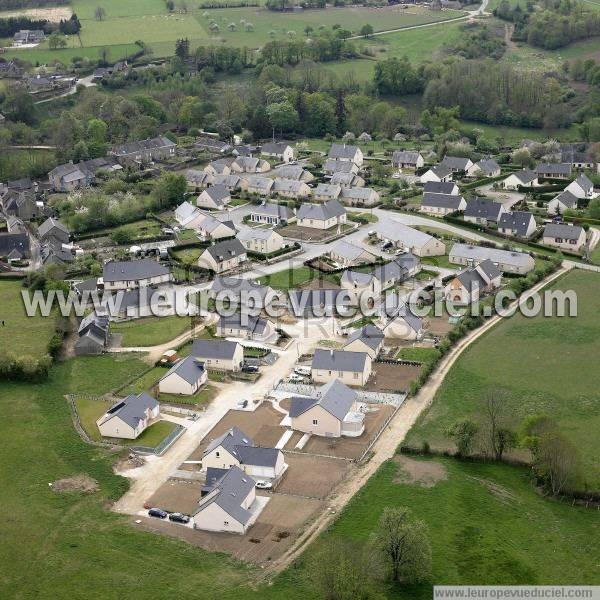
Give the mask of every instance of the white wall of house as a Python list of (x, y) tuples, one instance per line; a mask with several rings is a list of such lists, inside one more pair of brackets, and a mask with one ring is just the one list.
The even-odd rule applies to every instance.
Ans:
[(220, 507), (216, 503), (212, 502), (207, 506), (201, 509), (194, 517), (194, 528), (209, 531), (228, 532), (242, 534), (246, 534), (246, 529), (245, 525), (237, 521)]
[(318, 405), (308, 410), (297, 417), (291, 419), (292, 423), (291, 428), (306, 433), (327, 437), (341, 437), (341, 421)]
[(371, 357), (369, 356), (365, 363), (363, 371), (342, 371), (319, 369), (312, 368), (311, 373), (312, 379), (317, 383), (327, 383), (333, 380), (338, 379), (347, 386), (363, 386), (367, 383), (372, 371)]
[(167, 283), (172, 280), (172, 274), (169, 273), (164, 275), (145, 279), (104, 282), (104, 287), (106, 291), (125, 290), (134, 289), (138, 287), (143, 287), (153, 285), (157, 285), (163, 283)]
[(583, 230), (578, 240), (569, 240), (562, 238), (556, 238), (545, 236), (543, 238), (543, 244), (554, 247), (572, 252), (580, 252), (586, 242), (586, 234)]
[(329, 219), (325, 220), (308, 219), (306, 218), (298, 220), (298, 225), (305, 227), (325, 230), (341, 224), (346, 223), (346, 214), (337, 217), (333, 217)]
[(235, 351), (232, 359), (218, 359), (211, 357), (195, 356), (199, 361), (204, 363), (206, 369), (210, 369), (226, 371), (239, 371), (243, 362), (243, 347), (239, 344)]
[(170, 374), (162, 378), (159, 382), (159, 392), (163, 393), (185, 395), (193, 395), (199, 390), (201, 386), (205, 384), (207, 380), (207, 374), (205, 370), (202, 370), (199, 378), (195, 382), (190, 383), (184, 379), (176, 372)]

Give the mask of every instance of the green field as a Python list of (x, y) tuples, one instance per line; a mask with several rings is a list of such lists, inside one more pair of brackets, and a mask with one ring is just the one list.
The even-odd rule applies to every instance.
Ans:
[(599, 294), (600, 274), (575, 270), (551, 287), (562, 290), (573, 289), (577, 294), (578, 316), (570, 318), (544, 317), (527, 318), (521, 315), (504, 320), (467, 349), (451, 369), (429, 410), (423, 414), (408, 436), (408, 442), (414, 446), (428, 441), (433, 448), (444, 449), (450, 446), (443, 434), (444, 428), (461, 418), (469, 417), (478, 420), (482, 401), (490, 388), (503, 390), (513, 426), (517, 427), (525, 416), (540, 413), (548, 414), (556, 420), (564, 434), (580, 449), (585, 469), (585, 476), (589, 489), (600, 489), (600, 463), (598, 451), (598, 433), (600, 426), (600, 399), (598, 393), (597, 369), (592, 364), (600, 349)]
[(111, 334), (120, 334), (123, 336), (121, 344), (122, 347), (142, 347), (153, 346), (169, 342), (183, 333), (190, 328), (190, 319), (188, 318), (173, 315), (164, 317), (148, 317), (111, 325)]
[(38, 359), (47, 353), (47, 347), (55, 329), (55, 317), (30, 317), (26, 315), (21, 294), (23, 288), (20, 281), (13, 281), (5, 280), (0, 282), (0, 319), (4, 324), (0, 323), (0, 351), (14, 354), (15, 356), (28, 355)]

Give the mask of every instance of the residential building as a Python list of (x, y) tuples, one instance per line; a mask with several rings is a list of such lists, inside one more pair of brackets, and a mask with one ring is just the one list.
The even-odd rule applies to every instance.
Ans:
[(278, 167), (273, 170), (273, 176), (284, 179), (291, 179), (297, 181), (301, 181), (308, 183), (314, 179), (314, 176), (310, 172), (299, 165), (289, 164), (285, 164)]
[(419, 210), (424, 213), (439, 216), (444, 216), (459, 211), (464, 211), (466, 207), (466, 202), (463, 197), (459, 195), (437, 194), (428, 192), (424, 192), (422, 202)]
[(275, 226), (281, 226), (296, 221), (296, 215), (292, 209), (284, 205), (273, 203), (264, 203), (259, 206), (255, 206), (251, 207), (249, 215), (250, 221), (254, 223), (267, 224)]
[(273, 325), (269, 320), (254, 316), (244, 313), (238, 312), (228, 316), (221, 315), (218, 320), (216, 328), (216, 335), (219, 337), (230, 337), (246, 339), (264, 343), (277, 341), (277, 334)]
[(400, 151), (394, 151), (392, 157), (392, 166), (397, 169), (404, 169), (406, 168), (415, 170), (424, 166), (424, 160), (420, 152), (416, 151)]
[(466, 172), (473, 166), (473, 162), (469, 158), (461, 157), (455, 157), (446, 155), (440, 164), (450, 169), (452, 173)]
[(156, 161), (166, 160), (175, 156), (176, 144), (164, 136), (147, 139), (139, 141), (130, 142), (113, 147), (111, 154), (116, 157), (120, 164), (129, 166), (138, 165), (142, 165)]
[(13, 59), (6, 61), (0, 61), (0, 78), (9, 78), (20, 79), (23, 77), (25, 70)]
[(243, 347), (240, 343), (225, 340), (205, 339), (195, 339), (192, 344), (191, 355), (204, 364), (205, 368), (209, 370), (230, 371), (236, 372), (240, 370), (244, 362), (244, 356)]
[(459, 189), (456, 183), (449, 181), (429, 181), (424, 183), (423, 188), (423, 192), (426, 193), (444, 194), (457, 195), (459, 194)]
[(234, 173), (264, 173), (270, 171), (271, 168), (270, 163), (265, 160), (259, 158), (247, 156), (239, 156), (230, 164), (231, 172)]
[(337, 172), (332, 175), (330, 179), (330, 184), (332, 185), (341, 186), (342, 188), (359, 187), (364, 187), (365, 181), (363, 178), (352, 172)]
[(309, 228), (324, 229), (329, 229), (346, 223), (347, 218), (346, 211), (342, 205), (336, 200), (331, 200), (322, 204), (303, 204), (297, 212), (298, 225)]
[(39, 226), (37, 232), (38, 236), (42, 242), (46, 242), (52, 239), (58, 240), (62, 243), (67, 244), (70, 238), (70, 233), (66, 226), (56, 219), (50, 217)]
[(411, 277), (413, 277), (420, 271), (420, 261), (413, 253), (408, 253), (397, 257), (390, 262), (377, 266), (373, 272), (374, 277), (379, 281), (381, 290), (385, 290), (399, 285)]
[(470, 177), (498, 177), (501, 173), (501, 168), (494, 159), (482, 159), (468, 168), (466, 174)]
[(247, 251), (238, 239), (232, 239), (217, 243), (207, 248), (200, 256), (198, 260), (198, 266), (219, 273), (225, 272), (240, 267), (247, 259)]
[(373, 360), (376, 359), (383, 347), (385, 337), (383, 331), (379, 328), (373, 325), (365, 325), (349, 335), (344, 346), (344, 351), (367, 353)]
[(539, 185), (537, 173), (527, 169), (523, 169), (523, 170), (513, 173), (506, 177), (501, 183), (503, 189), (516, 190), (520, 187), (534, 187)]
[(366, 187), (343, 187), (341, 191), (341, 199), (343, 203), (351, 206), (362, 207), (372, 207), (379, 203), (380, 199), (379, 193), (374, 189)]
[(365, 386), (371, 374), (372, 370), (372, 360), (370, 355), (365, 352), (355, 352), (316, 348), (311, 367), (311, 379), (317, 383), (327, 383), (336, 380), (338, 380), (347, 385), (354, 386)]
[(289, 413), (292, 429), (306, 433), (327, 437), (339, 437), (343, 436), (356, 437), (362, 434), (364, 430), (364, 414), (359, 409), (358, 397), (356, 393), (337, 379), (335, 379), (320, 387), (312, 397), (292, 397)]
[(141, 260), (123, 261), (114, 261), (105, 263), (103, 267), (103, 273), (102, 282), (106, 291), (123, 290), (129, 290), (137, 288), (171, 282), (173, 277), (168, 267), (152, 259), (139, 259)]
[(0, 257), (8, 262), (29, 259), (31, 255), (30, 250), (30, 240), (27, 233), (20, 232), (18, 233), (0, 233)]
[(254, 194), (267, 197), (272, 195), (273, 192), (274, 180), (268, 177), (257, 175), (249, 176), (244, 178), (246, 182), (246, 191), (250, 194)]
[(203, 364), (195, 357), (191, 355), (177, 361), (165, 375), (159, 380), (158, 387), (160, 393), (182, 395), (186, 395), (190, 396), (196, 394), (207, 381), (207, 372)]
[(45, 34), (43, 30), (20, 30), (13, 35), (13, 46), (21, 46), (25, 45), (38, 44), (45, 40)]
[(103, 170), (111, 172), (123, 169), (113, 157), (101, 157), (101, 158), (85, 161), (75, 164), (71, 162), (56, 167), (48, 173), (49, 180), (52, 187), (55, 191), (62, 192), (68, 192), (77, 189), (90, 186), (93, 182), (97, 173)]
[(179, 224), (186, 227), (189, 222), (193, 219), (197, 217), (200, 212), (197, 208), (188, 201), (185, 201), (175, 209), (174, 213), (174, 217)]
[(329, 159), (342, 161), (343, 162), (349, 162), (353, 163), (359, 167), (363, 164), (363, 154), (359, 147), (357, 146), (342, 144), (333, 143), (328, 154)]
[(325, 174), (332, 175), (336, 173), (352, 173), (357, 174), (359, 171), (359, 166), (353, 162), (349, 161), (333, 159), (327, 159), (323, 165), (322, 170)]
[(264, 504), (258, 501), (255, 492), (255, 480), (238, 467), (234, 466), (228, 470), (219, 469), (212, 472), (207, 478), (207, 482), (202, 491), (202, 496), (199, 501), (197, 509), (193, 516), (194, 528), (201, 530), (245, 534), (255, 521), (263, 508)]
[(564, 163), (539, 163), (536, 168), (537, 177), (557, 179), (569, 179), (571, 176), (572, 169), (570, 164)]
[(341, 186), (323, 183), (319, 183), (313, 191), (313, 198), (317, 201), (326, 202), (330, 200), (337, 199), (340, 197), (342, 189)]
[(212, 176), (221, 175), (230, 175), (232, 171), (231, 166), (235, 158), (230, 157), (228, 158), (223, 158), (214, 160), (204, 167), (204, 172)]
[(311, 193), (311, 188), (306, 183), (302, 181), (279, 178), (275, 178), (272, 188), (271, 187), (273, 193), (281, 197), (296, 199), (309, 197)]
[(506, 211), (502, 204), (485, 198), (476, 197), (468, 201), (463, 215), (465, 221), (485, 226), (489, 226), (492, 223), (498, 223), (501, 217)]
[(478, 300), (483, 293), (488, 293), (500, 287), (501, 283), (502, 272), (498, 268), (489, 258), (472, 267), (470, 267), (461, 272), (448, 283), (444, 289), (445, 298), (456, 304), (461, 304), (466, 305)]
[(418, 340), (422, 339), (424, 332), (424, 324), (422, 319), (413, 313), (409, 305), (402, 301), (396, 295), (396, 309), (392, 311), (390, 315), (387, 315), (387, 320), (382, 319), (382, 328), (385, 338), (393, 339), (414, 340)]
[(338, 240), (331, 248), (328, 254), (330, 258), (341, 266), (346, 268), (360, 265), (373, 263), (377, 260), (376, 256), (367, 250), (359, 246), (343, 240)]
[(527, 273), (534, 269), (535, 262), (532, 256), (524, 252), (518, 252), (465, 244), (457, 243), (452, 248), (449, 254), (449, 263), (467, 266), (474, 266), (482, 262), (487, 259), (491, 260), (502, 272), (511, 273), (522, 275)]
[(440, 240), (428, 234), (407, 226), (399, 222), (391, 220), (379, 223), (378, 234), (381, 239), (391, 241), (396, 247), (406, 249), (413, 254), (419, 257), (428, 256), (437, 256), (444, 255), (446, 251), (444, 243)]
[(248, 187), (247, 180), (242, 178), (238, 175), (234, 174), (219, 174), (212, 176), (212, 185), (223, 185), (228, 188), (230, 192), (239, 190), (246, 191), (247, 187)]
[(525, 238), (531, 237), (535, 232), (537, 228), (536, 222), (534, 217), (531, 213), (524, 211), (503, 212), (498, 223), (498, 232), (504, 235)]
[(566, 187), (565, 190), (570, 193), (578, 199), (590, 199), (595, 197), (594, 186), (591, 180), (584, 174), (580, 174), (577, 178)]
[(448, 167), (444, 165), (438, 165), (431, 168), (422, 175), (420, 177), (420, 182), (424, 184), (428, 182), (448, 182), (452, 181), (452, 170)]
[(233, 149), (232, 145), (226, 142), (221, 141), (215, 137), (201, 136), (195, 141), (194, 146), (196, 149), (209, 152), (213, 154), (225, 155), (231, 153)]
[(563, 145), (561, 148), (560, 162), (570, 164), (575, 169), (589, 169), (597, 172), (598, 168), (598, 164), (589, 152), (590, 148), (590, 145), (585, 143), (575, 144)]
[(4, 213), (8, 216), (15, 216), (24, 221), (29, 221), (33, 218), (44, 214), (44, 208), (42, 203), (36, 200), (36, 192), (32, 189), (19, 189), (7, 188), (2, 195), (1, 202)]
[(136, 439), (145, 429), (159, 418), (160, 414), (159, 403), (149, 393), (144, 392), (138, 395), (131, 394), (113, 406), (103, 415), (96, 422), (101, 435), (105, 437), (128, 439)]
[(576, 210), (578, 206), (578, 199), (567, 187), (548, 203), (547, 208), (548, 214), (553, 214), (557, 215), (562, 214), (567, 210)]
[(202, 469), (228, 469), (235, 466), (241, 469), (247, 474), (257, 479), (268, 479), (273, 480), (278, 478), (283, 474), (287, 467), (285, 463), (283, 453), (278, 449), (258, 446), (254, 441), (239, 428), (234, 426), (220, 436), (210, 441), (202, 456)]
[(357, 306), (361, 304), (361, 299), (366, 298), (369, 303), (373, 305), (380, 296), (382, 291), (380, 282), (373, 273), (364, 273), (360, 271), (355, 271), (350, 269), (343, 272), (340, 282), (341, 289), (345, 290), (352, 305)]
[(272, 302), (274, 298), (275, 294), (274, 290), (270, 287), (251, 280), (232, 277), (222, 277), (216, 276), (210, 290), (210, 297), (215, 298), (219, 295), (227, 295), (229, 301), (248, 308), (257, 308), (261, 310)]
[(74, 349), (76, 355), (98, 355), (104, 352), (109, 343), (110, 333), (109, 317), (97, 315), (95, 311), (83, 318), (78, 329), (78, 337), (75, 343)]
[(200, 171), (192, 169), (189, 169), (186, 173), (185, 177), (189, 187), (195, 191), (206, 188), (213, 183), (213, 175), (205, 171)]
[(542, 237), (544, 244), (567, 251), (578, 253), (582, 251), (586, 243), (587, 238), (585, 230), (581, 227), (567, 224), (547, 224), (544, 229)]
[(200, 193), (196, 200), (196, 205), (202, 208), (216, 210), (221, 210), (225, 209), (231, 200), (230, 190), (225, 185), (213, 185)]
[(264, 144), (261, 148), (261, 154), (276, 158), (282, 162), (288, 163), (294, 160), (294, 150), (292, 146), (284, 142), (275, 142)]
[(242, 244), (247, 251), (262, 254), (269, 254), (281, 250), (285, 245), (284, 238), (277, 232), (272, 229), (251, 228), (241, 231), (236, 237)]

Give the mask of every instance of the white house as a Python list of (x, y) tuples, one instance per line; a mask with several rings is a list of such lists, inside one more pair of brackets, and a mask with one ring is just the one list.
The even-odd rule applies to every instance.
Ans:
[(463, 216), (465, 221), (486, 226), (492, 223), (497, 223), (506, 211), (502, 203), (484, 198), (476, 197), (471, 200), (467, 201), (467, 205), (464, 211)]
[(585, 174), (581, 174), (565, 188), (565, 191), (569, 192), (578, 199), (594, 198), (596, 195), (594, 192), (594, 186), (592, 182)]
[(473, 162), (468, 158), (462, 157), (458, 157), (450, 156), (446, 155), (440, 164), (450, 169), (453, 173), (466, 172), (473, 167)]
[(284, 238), (276, 231), (272, 229), (249, 228), (240, 232), (237, 237), (247, 251), (262, 254), (269, 254), (282, 249), (285, 245)]
[(142, 260), (124, 261), (114, 261), (106, 263), (103, 267), (103, 275), (102, 280), (105, 291), (122, 290), (127, 290), (145, 286), (156, 285), (172, 281), (172, 275), (168, 267), (161, 264), (155, 260), (149, 259), (140, 259)]
[(448, 182), (452, 180), (452, 170), (448, 167), (444, 165), (438, 165), (431, 168), (422, 175), (420, 177), (420, 181), (423, 185), (428, 182)]
[(456, 243), (452, 248), (449, 254), (449, 263), (467, 266), (474, 266), (489, 258), (502, 272), (524, 275), (535, 268), (535, 262), (532, 256), (525, 252), (519, 252), (466, 244)]
[(578, 198), (571, 192), (567, 188), (560, 193), (548, 203), (547, 208), (548, 214), (564, 214), (565, 210), (575, 210), (578, 206)]
[(247, 259), (247, 252), (245, 248), (238, 239), (228, 239), (210, 246), (201, 254), (198, 260), (198, 266), (219, 273), (240, 267)]
[(353, 163), (359, 167), (363, 164), (363, 154), (359, 147), (351, 145), (333, 143), (329, 152), (329, 159)]
[(481, 176), (486, 177), (498, 177), (501, 173), (501, 169), (495, 160), (491, 159), (482, 159), (468, 168), (466, 173), (468, 177), (477, 177)]
[(459, 195), (449, 194), (441, 194), (428, 192), (424, 192), (422, 202), (420, 208), (419, 207), (420, 212), (437, 216), (444, 216), (459, 211), (464, 211), (467, 205), (463, 197)]
[(231, 202), (231, 197), (229, 189), (223, 185), (214, 185), (201, 192), (196, 201), (196, 205), (201, 208), (217, 210), (222, 210)]
[(420, 257), (427, 256), (438, 256), (443, 255), (447, 252), (444, 243), (440, 240), (428, 234), (407, 226), (399, 222), (390, 219), (378, 224), (378, 235), (383, 240), (390, 240), (396, 247), (409, 250), (413, 254)]
[(457, 195), (459, 194), (459, 190), (458, 186), (455, 182), (451, 181), (443, 181), (439, 182), (433, 181), (429, 181), (424, 183), (423, 188), (423, 192), (426, 193), (444, 194)]
[(269, 320), (247, 314), (237, 313), (227, 316), (221, 315), (217, 323), (216, 330), (216, 335), (220, 337), (231, 337), (247, 339), (262, 342), (276, 341), (277, 334), (273, 325)]
[(486, 292), (490, 292), (500, 287), (502, 273), (498, 268), (491, 260), (487, 259), (475, 266), (462, 271), (447, 284), (444, 289), (445, 298), (457, 304), (467, 305), (479, 299), (482, 293)]
[(160, 393), (187, 395), (193, 395), (207, 382), (207, 374), (203, 364), (191, 355), (180, 360), (160, 379), (158, 384)]
[(290, 208), (284, 205), (273, 203), (264, 203), (259, 206), (254, 206), (250, 208), (249, 218), (251, 222), (255, 223), (266, 224), (275, 226), (284, 225), (295, 221), (296, 217), (295, 212)]
[(343, 187), (342, 189), (341, 196), (342, 202), (351, 206), (364, 207), (371, 207), (376, 205), (380, 199), (379, 193), (374, 189), (367, 187)]
[(544, 244), (564, 250), (576, 253), (580, 252), (586, 244), (587, 237), (585, 230), (581, 227), (572, 225), (551, 223), (545, 226), (542, 236)]
[(538, 176), (535, 172), (525, 169), (511, 174), (502, 181), (501, 184), (504, 189), (515, 190), (521, 187), (534, 187), (539, 185)]
[(272, 192), (277, 195), (282, 197), (295, 199), (302, 198), (307, 198), (311, 193), (311, 188), (303, 181), (279, 178), (275, 178), (272, 188)]
[(420, 152), (416, 151), (394, 151), (392, 157), (392, 166), (397, 169), (402, 169), (406, 168), (415, 170), (424, 166), (424, 160)]
[(349, 267), (372, 263), (376, 261), (376, 256), (367, 250), (361, 247), (344, 240), (338, 240), (331, 248), (328, 253), (330, 258), (341, 266), (345, 267)]
[(244, 359), (243, 346), (237, 342), (223, 340), (207, 339), (198, 339), (193, 341), (192, 346), (191, 355), (204, 364), (205, 368), (209, 370), (228, 371), (239, 371), (243, 365)]
[(343, 383), (350, 386), (365, 386), (371, 374), (372, 370), (372, 360), (370, 355), (365, 352), (355, 352), (316, 348), (311, 367), (311, 378), (317, 383), (327, 383), (337, 379)]
[(346, 211), (342, 205), (336, 200), (332, 200), (323, 204), (303, 204), (299, 209), (297, 214), (298, 224), (303, 227), (319, 229), (328, 229), (346, 223), (347, 218)]
[(105, 437), (128, 439), (135, 439), (150, 425), (159, 417), (160, 412), (159, 403), (149, 393), (144, 392), (138, 395), (131, 394), (113, 406), (103, 415), (96, 422), (101, 435)]
[(325, 202), (333, 199), (337, 199), (340, 197), (342, 189), (340, 185), (336, 185), (324, 183), (319, 183), (313, 191), (313, 196), (316, 201), (320, 201)]
[(267, 156), (276, 158), (285, 163), (288, 163), (294, 160), (294, 150), (292, 146), (284, 142), (274, 142), (265, 144), (261, 148), (261, 153)]
[(530, 213), (525, 211), (514, 211), (503, 213), (498, 222), (498, 232), (506, 235), (524, 238), (529, 238), (534, 234), (537, 228), (534, 216)]
[(373, 325), (365, 325), (349, 335), (346, 342), (343, 347), (345, 351), (360, 352), (366, 352), (373, 360), (377, 357), (383, 347), (384, 339), (384, 334), (381, 329)]
[(376, 299), (380, 297), (382, 289), (380, 282), (373, 273), (365, 273), (348, 269), (342, 275), (340, 283), (341, 288), (346, 291), (352, 304), (358, 306), (362, 298), (372, 298), (374, 303)]

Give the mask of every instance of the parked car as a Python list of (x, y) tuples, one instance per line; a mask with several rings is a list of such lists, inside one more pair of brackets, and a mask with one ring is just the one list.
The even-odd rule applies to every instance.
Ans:
[(396, 250), (395, 254), (396, 256), (408, 253), (410, 251), (406, 248), (400, 248)]
[(393, 246), (393, 243), (390, 241), (386, 241), (381, 245), (381, 249), (383, 250), (387, 250)]
[(176, 513), (171, 513), (168, 518), (171, 521), (179, 523), (186, 524), (190, 522), (190, 517), (187, 515), (181, 513), (175, 512)]
[(259, 489), (272, 489), (272, 483), (268, 481), (264, 480), (260, 480), (256, 481), (255, 487)]
[(374, 230), (369, 230), (368, 232), (368, 236), (371, 237), (372, 237), (376, 236), (377, 232)]
[(247, 373), (258, 373), (259, 371), (259, 367), (255, 365), (248, 365), (246, 364), (242, 366), (242, 372)]
[(157, 518), (164, 519), (168, 516), (167, 512), (161, 509), (157, 508), (150, 508), (148, 512), (149, 516)]
[(290, 375), (289, 380), (291, 382), (295, 382), (297, 383), (302, 382), (304, 381), (304, 377), (295, 373), (294, 373)]
[(311, 375), (311, 368), (307, 366), (298, 366), (294, 368), (294, 373), (298, 375), (306, 377)]
[(246, 408), (248, 405), (248, 400), (244, 399), (245, 400), (238, 401), (237, 406), (239, 408)]

